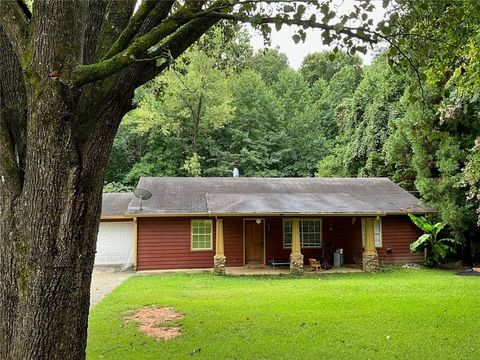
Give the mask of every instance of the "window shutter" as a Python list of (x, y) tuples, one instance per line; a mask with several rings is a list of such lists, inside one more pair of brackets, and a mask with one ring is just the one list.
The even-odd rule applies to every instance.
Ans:
[(375, 247), (382, 247), (382, 243), (381, 224), (381, 219), (376, 219), (374, 222), (374, 231)]

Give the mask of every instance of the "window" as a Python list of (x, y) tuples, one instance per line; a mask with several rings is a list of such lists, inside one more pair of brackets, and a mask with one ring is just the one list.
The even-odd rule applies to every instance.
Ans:
[(302, 219), (300, 225), (301, 247), (321, 247), (321, 219)]
[(283, 222), (283, 247), (286, 248), (291, 248), (292, 238), (292, 221), (289, 219), (284, 219)]
[[(301, 247), (304, 248), (321, 247), (322, 235), (322, 224), (321, 219), (300, 219), (300, 237)], [(283, 248), (291, 248), (292, 238), (292, 219), (283, 219)]]
[[(374, 233), (375, 247), (382, 247), (382, 232), (381, 219), (375, 219), (374, 224)], [(364, 248), (365, 244), (365, 219), (362, 219), (362, 245)]]
[(191, 220), (191, 250), (212, 250), (212, 220)]

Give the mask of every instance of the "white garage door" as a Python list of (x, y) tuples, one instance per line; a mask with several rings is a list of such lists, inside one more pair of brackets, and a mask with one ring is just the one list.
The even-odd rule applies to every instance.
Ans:
[(133, 231), (134, 227), (132, 222), (104, 222), (99, 224), (100, 226), (97, 241), (97, 251), (95, 259), (95, 265), (123, 265), (128, 266), (133, 264)]

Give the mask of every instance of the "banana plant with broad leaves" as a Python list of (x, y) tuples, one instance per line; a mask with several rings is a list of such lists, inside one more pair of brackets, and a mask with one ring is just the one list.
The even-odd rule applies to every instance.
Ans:
[(455, 252), (456, 246), (460, 244), (460, 242), (452, 238), (439, 238), (439, 234), (447, 224), (439, 222), (435, 223), (422, 216), (417, 216), (411, 213), (407, 214), (414, 224), (424, 232), (417, 240), (410, 245), (410, 250), (413, 252), (421, 252), (426, 251), (426, 264), (429, 266), (437, 266), (440, 262), (446, 258), (449, 253)]

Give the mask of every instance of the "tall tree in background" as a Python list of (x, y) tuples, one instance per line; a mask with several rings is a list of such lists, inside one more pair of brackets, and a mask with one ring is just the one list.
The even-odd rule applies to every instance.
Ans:
[(246, 70), (239, 75), (233, 85), (233, 105), (235, 109), (235, 115), (229, 126), (220, 130), (215, 138), (219, 139), (216, 148), (211, 148), (212, 155), (208, 173), (218, 175), (224, 175), (230, 172), (233, 163), (238, 162), (244, 176), (281, 176), (281, 171), (283, 152), (287, 151), (284, 146), (286, 139), (284, 127), (284, 114), (280, 101), (266, 84), (258, 73), (252, 70)]
[[(310, 8), (307, 13), (305, 4), (226, 0), (143, 1), (135, 12), (135, 0), (113, 1), (78, 0), (64, 1), (34, 1), (32, 12), (20, 1), (0, 1), (0, 111), (0, 336), (0, 358), (7, 360), (18, 359), (84, 359), (89, 302), (89, 288), (95, 253), (95, 242), (98, 229), (103, 180), (115, 133), (124, 115), (131, 109), (134, 89), (153, 79), (221, 19), (253, 23), (267, 35), (271, 30), (269, 25), (295, 24), (320, 29), (326, 43), (338, 42), (353, 51), (365, 49), (358, 41), (376, 41), (379, 37), (368, 32), (375, 27), (367, 21), (369, 12), (375, 7), (366, 1), (356, 4), (351, 14), (337, 18), (327, 2), (307, 1)], [(296, 42), (306, 35), (301, 27), (293, 37)], [(351, 19), (358, 19), (359, 28), (345, 25)], [(318, 13), (318, 22), (316, 16), (306, 17), (311, 12)]]
[(479, 173), (478, 166), (478, 147), (475, 142), (480, 135), (478, 83), (479, 75), (480, 3), (466, 0), (453, 2), (449, 1), (428, 2), (399, 1), (390, 6), (388, 22), (380, 22), (379, 27), (388, 26), (384, 31), (384, 39), (390, 44), (386, 54), (381, 56), (370, 66), (365, 69), (362, 80), (352, 96), (347, 96), (334, 114), (336, 121), (340, 126), (332, 153), (319, 162), (318, 174), (322, 176), (388, 176), (407, 189), (416, 192), (426, 204), (438, 209), (438, 217), (447, 224), (452, 235), (466, 244), (478, 237), (479, 230), (475, 223), (474, 209), (478, 206)]
[(201, 172), (198, 157), (198, 151), (209, 134), (231, 120), (233, 110), (231, 106), (232, 98), (230, 84), (225, 72), (214, 68), (213, 60), (202, 52), (196, 51), (190, 53), (188, 57), (188, 67), (181, 65), (167, 72), (165, 76), (156, 80), (161, 81), (165, 88), (165, 92), (158, 106), (161, 114), (168, 120), (167, 126), (173, 128), (173, 132), (178, 131), (188, 157), (183, 167), (190, 175), (199, 176)]
[[(408, 34), (402, 39), (393, 37), (390, 60), (393, 64), (400, 63), (415, 81), (410, 88), (408, 95), (411, 104), (404, 119), (399, 125), (404, 135), (400, 140), (403, 147), (407, 141), (411, 150), (411, 161), (416, 175), (415, 184), (425, 202), (438, 209), (442, 221), (449, 224), (454, 236), (468, 245), (472, 239), (478, 238), (479, 230), (475, 223), (474, 209), (479, 203), (476, 197), (469, 193), (468, 183), (474, 187), (478, 184), (470, 174), (475, 174), (475, 141), (480, 136), (479, 91), (480, 67), (479, 62), (480, 26), (480, 5), (478, 1), (461, 0), (453, 2), (441, 0), (437, 2), (400, 2), (393, 7), (390, 14), (392, 34), (399, 33)], [(464, 169), (468, 170), (465, 178)]]
[[(397, 107), (399, 100), (403, 94), (405, 78), (394, 75), (383, 57), (379, 57), (374, 64), (364, 71), (363, 78), (350, 96), (345, 98), (337, 110), (336, 116), (341, 128), (341, 133), (337, 139), (337, 147), (341, 147), (341, 150), (337, 151), (338, 157), (335, 161), (340, 167), (341, 173), (353, 176), (386, 176), (386, 169), (384, 161), (385, 155), (383, 147), (390, 134), (389, 124), (396, 121), (399, 115)], [(337, 93), (332, 88), (331, 93)], [(325, 163), (318, 166), (324, 167)], [(349, 66), (344, 69), (351, 69)]]
[(268, 84), (276, 82), (281, 71), (289, 68), (288, 59), (286, 55), (280, 52), (276, 49), (270, 49), (266, 48), (253, 56), (249, 63), (249, 68), (259, 73), (264, 81)]
[[(168, 70), (143, 86), (136, 90), (134, 101), (136, 108), (127, 114), (121, 124), (113, 145), (106, 177), (107, 185), (104, 190), (114, 191), (123, 185), (135, 186), (140, 176), (187, 176), (198, 175), (204, 165), (202, 157), (196, 153), (203, 152), (207, 142), (217, 128), (225, 125), (231, 119), (233, 110), (231, 103), (231, 84), (236, 73), (245, 67), (246, 63), (250, 61), (252, 52), (249, 42), (248, 34), (237, 27), (227, 26), (216, 26), (209, 31)], [(195, 103), (199, 106), (201, 97), (201, 124), (193, 133), (196, 113), (192, 114), (190, 106)], [(192, 134), (197, 139), (193, 147)], [(190, 170), (198, 171), (193, 174)]]
[(328, 82), (333, 76), (345, 66), (349, 66), (360, 67), (362, 63), (361, 58), (355, 55), (353, 56), (345, 52), (324, 51), (324, 52), (308, 54), (302, 62), (300, 72), (307, 82), (312, 85), (318, 80), (322, 79)]

